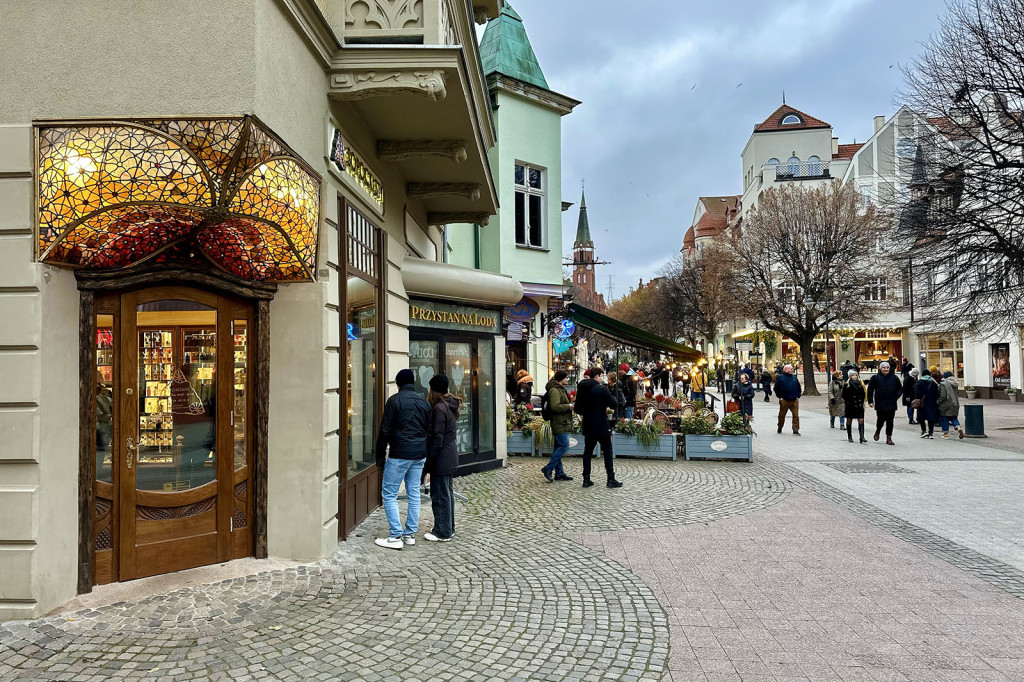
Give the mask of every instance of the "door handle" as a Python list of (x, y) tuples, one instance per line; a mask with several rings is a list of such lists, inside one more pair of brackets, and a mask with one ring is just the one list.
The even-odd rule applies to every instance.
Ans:
[(134, 462), (134, 451), (137, 451), (138, 446), (134, 444), (132, 437), (129, 435), (126, 442), (126, 464), (127, 468), (131, 469)]

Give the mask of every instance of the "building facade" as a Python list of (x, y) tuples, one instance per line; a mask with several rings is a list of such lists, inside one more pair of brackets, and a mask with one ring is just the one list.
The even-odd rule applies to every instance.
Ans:
[[(6, 5), (0, 12), (8, 40), (0, 51), (0, 257), (0, 365), (8, 378), (0, 392), (0, 575), (0, 619), (36, 617), (100, 583), (124, 580), (245, 556), (314, 559), (326, 556), (379, 502), (379, 476), (372, 460), (377, 421), (398, 370), (412, 366), (423, 385), (434, 372), (445, 372), (469, 406), (459, 432), (463, 472), (500, 465), (504, 455), (503, 410), (494, 386), (504, 369), (503, 309), (523, 298), (522, 286), (512, 277), (444, 263), (443, 225), (466, 221), (485, 226), (499, 201), (487, 155), (495, 140), (487, 87), (476, 47), (474, 22), (499, 16), (500, 0), (367, 3), (354, 0), (242, 0), (145, 5), (116, 1), (78, 3), (56, 14), (46, 5)], [(45, 36), (77, 36), (74, 54), (57, 49)]]

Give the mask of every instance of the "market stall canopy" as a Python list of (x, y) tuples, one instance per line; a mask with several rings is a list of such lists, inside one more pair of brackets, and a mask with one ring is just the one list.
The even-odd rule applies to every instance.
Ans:
[(568, 316), (578, 325), (592, 330), (627, 345), (665, 354), (684, 361), (697, 361), (704, 357), (702, 352), (606, 316), (576, 303), (572, 303), (567, 308)]
[(321, 178), (255, 116), (221, 118), (101, 120), (37, 124), (37, 244), (39, 260), (50, 264), (94, 270), (123, 269), (151, 259), (188, 258), (200, 252), (219, 269), (250, 281), (301, 281), (314, 279), (319, 223)]
[(512, 305), (520, 301), (523, 296), (523, 286), (517, 280), (510, 276), (412, 257), (407, 257), (402, 264), (402, 280), (408, 295), (418, 295), (461, 302), (503, 306)]

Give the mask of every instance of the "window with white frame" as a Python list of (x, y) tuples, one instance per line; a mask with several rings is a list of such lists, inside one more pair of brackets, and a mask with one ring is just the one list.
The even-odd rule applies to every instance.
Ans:
[(865, 300), (870, 301), (885, 301), (887, 298), (887, 283), (885, 278), (879, 277), (870, 281), (865, 289)]
[(822, 174), (822, 166), (820, 157), (813, 155), (808, 158), (808, 175), (813, 176), (817, 176)]
[(544, 169), (526, 164), (516, 163), (515, 168), (515, 215), (516, 245), (523, 247), (546, 248), (545, 198), (546, 184), (546, 173)]

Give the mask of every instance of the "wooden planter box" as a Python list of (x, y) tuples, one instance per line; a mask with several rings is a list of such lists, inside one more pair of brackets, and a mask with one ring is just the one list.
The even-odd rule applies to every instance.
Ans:
[(663, 459), (675, 461), (676, 457), (676, 436), (672, 434), (659, 436), (658, 443), (650, 448), (643, 447), (635, 437), (621, 434), (612, 434), (613, 449), (615, 457), (629, 457)]
[(520, 432), (515, 432), (507, 436), (507, 454), (523, 454), (531, 456), (535, 456), (534, 439), (532, 434), (525, 436)]
[(752, 462), (752, 435), (725, 435), (721, 436), (709, 435), (685, 435), (685, 460), (702, 459), (719, 459)]

